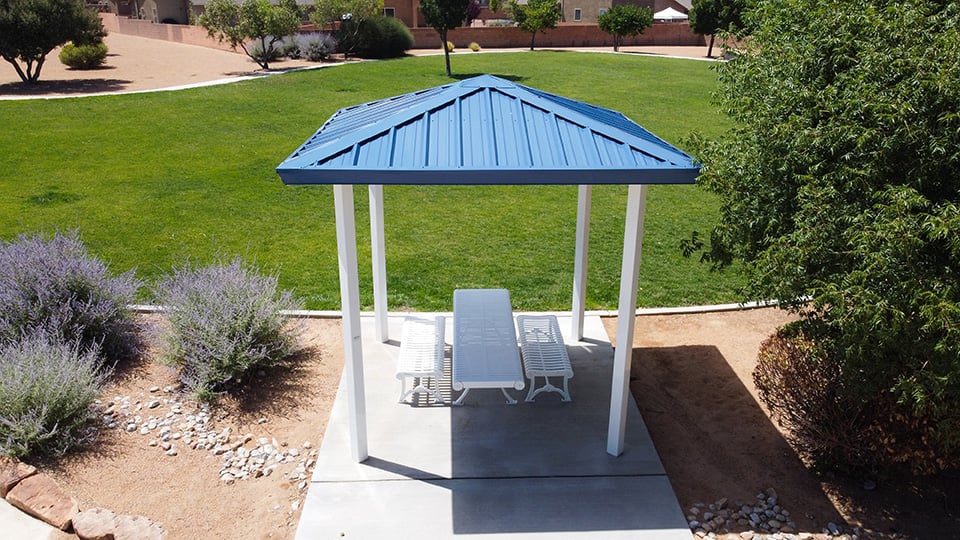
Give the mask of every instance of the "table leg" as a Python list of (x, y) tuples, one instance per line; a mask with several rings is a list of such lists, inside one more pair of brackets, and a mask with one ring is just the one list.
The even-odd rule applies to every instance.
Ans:
[(505, 388), (501, 388), (501, 390), (506, 398), (507, 402), (507, 404), (513, 405), (517, 405), (517, 400), (511, 397), (510, 395)]
[(464, 388), (464, 389), (457, 400), (452, 403), (454, 405), (462, 405), (464, 400), (470, 389), (471, 388)]

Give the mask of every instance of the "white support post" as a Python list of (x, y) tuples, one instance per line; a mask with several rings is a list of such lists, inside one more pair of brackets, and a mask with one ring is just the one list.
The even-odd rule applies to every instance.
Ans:
[(578, 341), (582, 340), (584, 323), (587, 282), (588, 251), (592, 193), (592, 185), (580, 185), (578, 192), (578, 203), (576, 233), (576, 243), (572, 309), (571, 317), (572, 323), (572, 335)]
[(608, 455), (618, 456), (623, 453), (624, 447), (627, 407), (630, 399), (629, 379), (631, 368), (640, 261), (641, 257), (647, 185), (630, 185), (627, 205), (618, 317), (612, 383), (607, 448)]
[(360, 312), (359, 281), (353, 189), (352, 185), (336, 185), (332, 188), (334, 192), (341, 298), (342, 320), (344, 347), (344, 365), (349, 417), (352, 456), (358, 463), (368, 459), (365, 398)]
[(381, 342), (387, 342), (389, 338), (385, 251), (384, 218), (383, 185), (369, 185), (369, 203), (371, 238), (372, 268), (374, 299), (374, 306), (376, 325), (376, 337)]

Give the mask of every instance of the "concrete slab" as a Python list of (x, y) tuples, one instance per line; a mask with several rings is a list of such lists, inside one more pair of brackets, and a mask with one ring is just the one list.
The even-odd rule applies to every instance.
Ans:
[(3, 499), (0, 499), (0, 537), (21, 540), (49, 540), (65, 536), (61, 531), (21, 511)]
[[(613, 352), (599, 317), (587, 317), (583, 342), (564, 336), (575, 375), (570, 382), (572, 403), (561, 402), (558, 394), (541, 394), (534, 403), (524, 403), (525, 392), (513, 392), (521, 404), (508, 406), (499, 390), (472, 390), (462, 407), (448, 405), (458, 394), (450, 390), (450, 352), (441, 386), (446, 404), (434, 405), (426, 395), (413, 404), (399, 404), (400, 383), (394, 376), (399, 343), (377, 343), (371, 317), (363, 320), (364, 373), (370, 458), (361, 464), (351, 460), (346, 402), (341, 385), (322, 444), (300, 522), (297, 538), (318, 538), (350, 531), (350, 538), (410, 537), (428, 530), (433, 538), (447, 538), (462, 534), (487, 535), (522, 533), (528, 537), (562, 537), (586, 531), (604, 531), (604, 538), (688, 538), (692, 537), (636, 405), (629, 408), (625, 454), (615, 458), (605, 453)], [(403, 317), (390, 317), (391, 336), (399, 336)], [(560, 316), (561, 330), (568, 332), (569, 318)]]
[(510, 539), (583, 538), (590, 533), (599, 539), (690, 540), (691, 534), (675, 500), (661, 495), (672, 491), (665, 476), (645, 477), (547, 478), (495, 479), (321, 483), (311, 485), (300, 522), (297, 538), (327, 538), (374, 539), (427, 537), (440, 540), (469, 534), (471, 539), (505, 538), (508, 533)]

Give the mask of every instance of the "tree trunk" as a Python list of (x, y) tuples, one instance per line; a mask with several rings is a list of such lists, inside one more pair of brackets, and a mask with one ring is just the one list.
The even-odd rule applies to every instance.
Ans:
[(262, 56), (261, 58), (261, 62), (258, 62), (261, 67), (265, 70), (269, 70), (269, 57), (267, 49), (266, 37), (262, 36), (260, 39), (261, 45), (261, 52)]
[(16, 71), (22, 82), (28, 83), (30, 82), (20, 66), (15, 59), (11, 59), (4, 57), (4, 59), (10, 63)]
[(536, 33), (535, 31), (531, 33), (531, 39), (530, 50), (533, 51), (534, 49), (535, 39)]
[(447, 77), (452, 77), (449, 54), (449, 50), (447, 44), (447, 31), (440, 32), (440, 36), (445, 57), (446, 73)]
[(37, 60), (35, 68), (33, 70), (32, 75), (30, 72), (30, 67), (28, 64), (28, 70), (29, 82), (32, 84), (36, 84), (39, 79), (41, 70), (44, 63), (45, 57), (43, 57)]
[(613, 39), (613, 48), (614, 52), (618, 52), (619, 51), (620, 41), (620, 36), (614, 34)]
[(707, 57), (710, 58), (712, 57), (712, 48), (714, 44), (714, 34), (711, 34), (709, 43), (708, 48), (708, 52)]

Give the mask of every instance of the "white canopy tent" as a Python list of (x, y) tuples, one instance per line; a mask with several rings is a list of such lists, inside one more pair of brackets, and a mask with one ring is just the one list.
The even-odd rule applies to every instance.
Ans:
[(670, 22), (688, 20), (688, 15), (672, 8), (667, 8), (665, 9), (654, 13), (653, 17), (655, 21), (665, 21)]
[(353, 184), (369, 185), (375, 317), (378, 339), (388, 341), (388, 324), (383, 204), (383, 184), (430, 185), (579, 185), (572, 312), (573, 335), (582, 339), (592, 184), (629, 184), (617, 329), (606, 452), (617, 457), (624, 451), (626, 415), (629, 402), (629, 379), (647, 184), (691, 184), (699, 173), (699, 166), (688, 156), (619, 113), (486, 75), (463, 81), (339, 110), (276, 170), (286, 184), (333, 184), (335, 205), (345, 354), (345, 374), (349, 408), (352, 456), (359, 462), (368, 458), (360, 319), (360, 306)]

